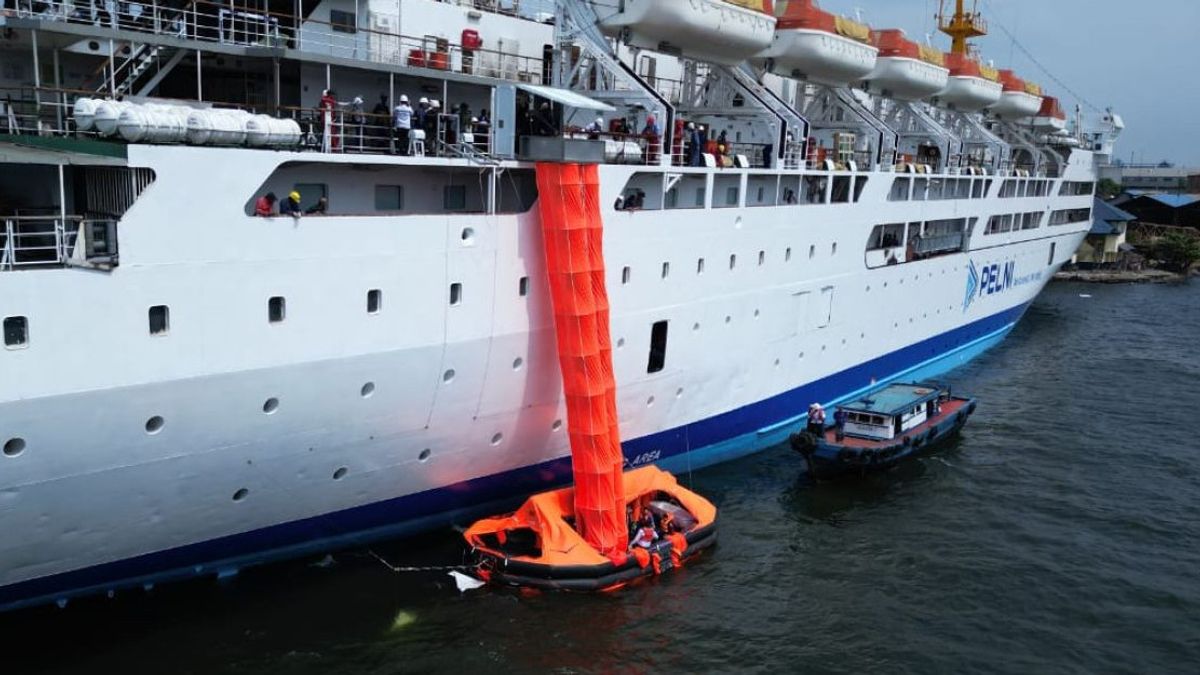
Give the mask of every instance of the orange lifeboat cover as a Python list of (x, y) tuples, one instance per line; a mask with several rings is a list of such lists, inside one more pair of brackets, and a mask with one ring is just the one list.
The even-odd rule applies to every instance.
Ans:
[[(464, 532), (465, 539), (472, 547), (505, 558), (503, 552), (490, 549), (482, 538), (489, 534), (503, 537), (505, 532), (520, 529), (531, 529), (536, 533), (540, 552), (539, 556), (511, 556), (512, 560), (555, 566), (600, 565), (615, 561), (593, 547), (568, 523), (567, 518), (574, 519), (575, 487), (568, 487), (531, 496), (518, 510), (508, 515), (480, 520)], [(717, 509), (711, 502), (679, 485), (677, 479), (671, 474), (651, 465), (632, 470), (623, 475), (623, 507), (634, 506), (640, 499), (649, 498), (660, 492), (668, 494), (697, 519), (697, 527), (704, 527), (716, 521)], [(625, 519), (625, 508), (621, 508), (621, 518)]]
[(1041, 108), (1037, 116), (1054, 118), (1062, 120), (1066, 120), (1066, 115), (1061, 106), (1059, 101), (1056, 97), (1044, 96), (1042, 103)]

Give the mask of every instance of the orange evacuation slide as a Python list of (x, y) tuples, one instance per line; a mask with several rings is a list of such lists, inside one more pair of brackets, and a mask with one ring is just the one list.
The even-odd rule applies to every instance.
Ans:
[(624, 474), (617, 415), (603, 249), (603, 225), (601, 215), (597, 165), (538, 163), (539, 208), (567, 413), (574, 482), (574, 487), (533, 496), (515, 514), (478, 521), (464, 535), (482, 559), (480, 572), (488, 579), (521, 585), (582, 590), (601, 590), (624, 584), (647, 569), (659, 570), (663, 561), (671, 562), (670, 550), (659, 545), (658, 556), (648, 555), (650, 547), (638, 546), (641, 556), (629, 555), (631, 519), (626, 509), (639, 499), (637, 514), (654, 502), (659, 515), (648, 517), (659, 525), (661, 514), (682, 515), (676, 522), (689, 525), (655, 532), (655, 539), (675, 535), (680, 560), (689, 552), (688, 535), (695, 539), (696, 552), (715, 541), (715, 508), (702, 498), (678, 486), (672, 475), (652, 467)]

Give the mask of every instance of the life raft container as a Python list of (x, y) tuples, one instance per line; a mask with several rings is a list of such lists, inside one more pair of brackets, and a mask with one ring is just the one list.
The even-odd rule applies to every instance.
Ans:
[(477, 574), (486, 581), (497, 584), (540, 589), (589, 592), (613, 590), (645, 577), (655, 576), (682, 565), (716, 543), (716, 508), (704, 498), (680, 486), (673, 475), (651, 465), (623, 474), (624, 502), (627, 509), (639, 514), (642, 507), (650, 508), (659, 518), (669, 514), (680, 530), (658, 540), (648, 549), (637, 548), (610, 558), (593, 549), (574, 527), (574, 488), (570, 487), (534, 495), (512, 514), (478, 521), (463, 533), (478, 562)]

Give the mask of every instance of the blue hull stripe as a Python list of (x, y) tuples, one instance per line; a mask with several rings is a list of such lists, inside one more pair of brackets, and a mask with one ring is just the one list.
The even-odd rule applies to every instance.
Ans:
[[(572, 468), (568, 457), (376, 503), (69, 572), (13, 584), (0, 589), (0, 610), (48, 602), (72, 596), (165, 581), (231, 572), (243, 565), (325, 551), (430, 529), (507, 506), (523, 496), (569, 482)], [(628, 459), (649, 454), (666, 469), (697, 468), (753, 453), (783, 440), (810, 403), (839, 401), (868, 387), (901, 377), (943, 372), (958, 363), (945, 363), (956, 354), (968, 359), (999, 341), (1020, 318), (1029, 305), (1023, 304), (773, 397), (681, 427), (624, 442), (623, 451)]]

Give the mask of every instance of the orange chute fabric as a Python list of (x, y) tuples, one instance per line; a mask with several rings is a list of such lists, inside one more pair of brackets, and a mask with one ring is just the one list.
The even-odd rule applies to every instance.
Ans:
[[(549, 565), (599, 565), (613, 561), (613, 557), (602, 553), (570, 526), (566, 519), (572, 516), (579, 486), (542, 493), (531, 497), (515, 512), (510, 515), (480, 520), (465, 531), (464, 536), (471, 545), (482, 550), (491, 550), (483, 540), (484, 535), (502, 535), (507, 531), (528, 528), (537, 533), (540, 550), (540, 556), (512, 556), (513, 560)], [(679, 485), (675, 477), (669, 473), (650, 465), (625, 473), (623, 477), (623, 492), (620, 499), (620, 519), (625, 523), (625, 507), (660, 492), (670, 495), (696, 519), (698, 528), (715, 522), (717, 510), (711, 502)]]
[(550, 292), (554, 311), (559, 362), (563, 380), (575, 486), (573, 510), (577, 528), (589, 545), (602, 555), (617, 558), (624, 556), (628, 538), (622, 483), (623, 459), (619, 438), (603, 251), (603, 225), (600, 213), (598, 166), (539, 162), (537, 169), (539, 204)]

